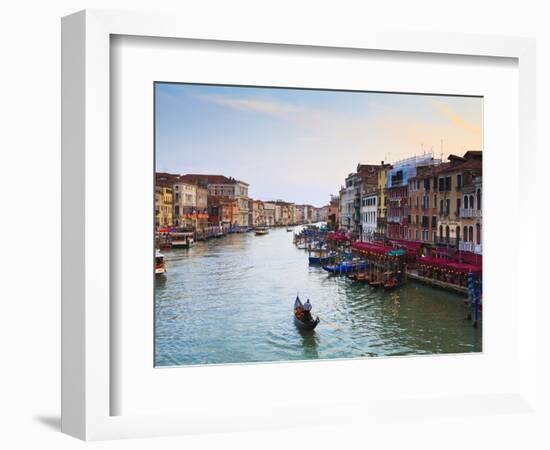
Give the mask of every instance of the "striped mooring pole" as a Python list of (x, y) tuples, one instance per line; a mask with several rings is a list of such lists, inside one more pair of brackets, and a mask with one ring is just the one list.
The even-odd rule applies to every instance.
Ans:
[(480, 289), (479, 282), (480, 284), (480, 280), (478, 277), (478, 283), (474, 285), (474, 319), (473, 326), (477, 328), (479, 309), (479, 305)]
[(467, 320), (471, 320), (472, 318), (473, 293), (473, 277), (472, 272), (468, 273), (468, 277), (467, 286), (468, 290), (467, 311)]

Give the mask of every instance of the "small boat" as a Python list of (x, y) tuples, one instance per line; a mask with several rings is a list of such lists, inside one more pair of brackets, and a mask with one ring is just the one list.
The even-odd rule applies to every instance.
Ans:
[(369, 274), (366, 272), (358, 272), (356, 273), (352, 273), (348, 275), (348, 279), (349, 278), (354, 281), (361, 282), (368, 282), (369, 280)]
[(287, 227), (286, 230), (288, 232), (292, 232), (293, 230), (293, 228), (289, 227)]
[(355, 271), (362, 271), (368, 268), (368, 263), (363, 261), (362, 262), (350, 261), (345, 261), (340, 264), (332, 265), (331, 266), (325, 265), (322, 266), (323, 269), (331, 273), (342, 273), (342, 274)]
[(320, 256), (309, 256), (309, 264), (316, 265), (325, 265), (329, 264), (333, 261), (334, 257), (332, 256), (318, 257)]
[(166, 267), (163, 254), (161, 254), (159, 250), (156, 250), (155, 255), (155, 275), (161, 275), (166, 273)]
[(384, 282), (381, 280), (371, 280), (373, 281), (369, 281), (368, 284), (373, 287), (378, 287), (383, 286)]
[(303, 305), (298, 296), (297, 295), (294, 305), (294, 319), (295, 325), (299, 328), (303, 330), (314, 330), (320, 321), (320, 319), (318, 316), (314, 319), (310, 314), (310, 320), (305, 320), (303, 316)]
[(190, 232), (177, 232), (171, 234), (171, 244), (172, 248), (190, 248), (194, 243), (194, 233)]
[(267, 235), (269, 232), (269, 228), (265, 226), (260, 226), (255, 228), (255, 234), (258, 235)]
[(404, 283), (399, 282), (396, 278), (392, 278), (383, 283), (384, 290), (385, 289), (387, 290), (392, 289), (400, 286)]

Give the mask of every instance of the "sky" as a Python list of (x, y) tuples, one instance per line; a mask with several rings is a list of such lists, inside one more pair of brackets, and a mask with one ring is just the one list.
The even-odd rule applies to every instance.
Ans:
[(388, 162), (432, 152), (436, 158), (446, 159), (449, 154), (461, 155), (470, 150), (482, 150), (483, 98), (336, 91), (157, 83), (155, 87), (156, 172), (220, 174), (250, 183), (249, 197), (263, 200), (283, 200), (320, 206), (327, 204), (331, 194), (337, 194), (347, 175), (355, 171), (358, 164), (378, 164), (382, 161)]

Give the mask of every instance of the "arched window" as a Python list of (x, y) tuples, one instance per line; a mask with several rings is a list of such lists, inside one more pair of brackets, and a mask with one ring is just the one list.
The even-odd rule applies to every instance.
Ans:
[(481, 245), (481, 226), (478, 222), (478, 224), (476, 224), (476, 243), (479, 245)]
[(464, 208), (467, 209), (468, 209), (469, 205), (468, 200), (468, 196), (464, 196)]
[(460, 228), (458, 225), (456, 228), (456, 236), (457, 244), (460, 240)]
[(470, 208), (473, 209), (474, 207), (474, 196), (472, 195), (471, 194), (469, 198)]
[(442, 238), (443, 238), (443, 228), (441, 224), (439, 227), (439, 237)]
[(469, 229), (469, 241), (472, 242), (473, 242), (473, 226), (470, 226)]
[(481, 191), (479, 188), (477, 191), (477, 209), (480, 210), (481, 208)]
[(448, 225), (447, 225), (445, 229), (445, 237), (447, 242), (449, 242), (450, 234), (450, 229)]
[(468, 242), (468, 230), (467, 226), (464, 226), (463, 231), (463, 240), (464, 242)]

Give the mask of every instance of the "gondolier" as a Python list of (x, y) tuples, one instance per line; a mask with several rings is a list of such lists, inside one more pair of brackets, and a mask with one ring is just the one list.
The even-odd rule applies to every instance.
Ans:
[(311, 304), (309, 299), (308, 298), (305, 304), (303, 304), (303, 309), (304, 313), (303, 313), (305, 321), (309, 322), (310, 321), (312, 320), (311, 309), (312, 311), (312, 304)]
[(299, 328), (307, 330), (313, 330), (318, 324), (320, 320), (319, 317), (313, 318), (311, 314), (312, 305), (308, 299), (304, 305), (297, 296), (294, 305), (294, 317), (295, 323)]

